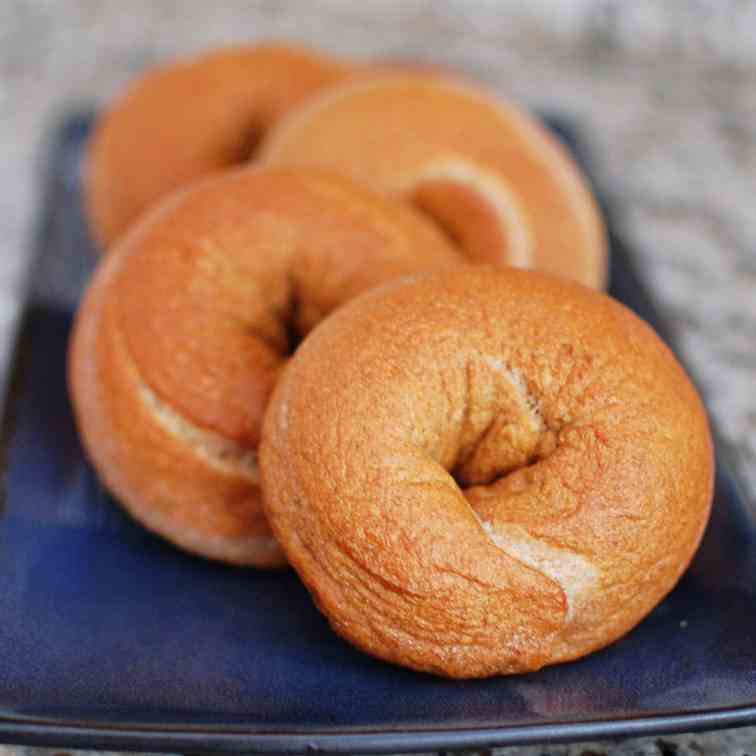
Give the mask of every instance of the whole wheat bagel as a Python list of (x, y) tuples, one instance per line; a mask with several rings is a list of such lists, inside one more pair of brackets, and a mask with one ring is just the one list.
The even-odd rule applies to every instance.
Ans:
[(481, 262), (505, 263), (552, 272), (598, 288), (604, 285), (606, 276), (606, 247), (602, 221), (586, 182), (566, 151), (530, 115), (470, 84), (450, 77), (406, 73), (349, 80), (327, 88), (290, 112), (268, 133), (258, 157), (267, 164), (329, 167), (392, 194), (411, 199), (437, 221), (458, 242), (470, 260)]
[(108, 248), (145, 209), (170, 192), (208, 174), (247, 161), (260, 137), (290, 108), (321, 87), (337, 81), (350, 69), (345, 63), (298, 46), (272, 43), (221, 49), (154, 68), (134, 81), (99, 120), (88, 148), (84, 176), (85, 204), (93, 234), (102, 251)]
[(359, 292), (393, 277), (456, 264), (458, 256), (432, 224), (410, 208), (351, 184), (347, 179), (311, 171), (243, 169), (199, 182), (148, 213), (100, 263), (77, 315), (70, 353), (69, 379), (76, 419), (84, 445), (103, 481), (132, 515), (152, 530), (192, 552), (238, 564), (273, 566), (285, 562), (261, 511), (256, 454), (263, 414), (270, 392), (296, 340), (332, 310)]
[(626, 634), (670, 591), (691, 559), (707, 521), (712, 494), (713, 458), (707, 420), (698, 396), (682, 368), (650, 328), (620, 304), (604, 295), (548, 274), (463, 265), (459, 270), (387, 285), (350, 302), (311, 333), (288, 365), (268, 406), (260, 454), (266, 514), (289, 559), (338, 633), (369, 653), (398, 664), (451, 677), (472, 677), (528, 671), (585, 655)]

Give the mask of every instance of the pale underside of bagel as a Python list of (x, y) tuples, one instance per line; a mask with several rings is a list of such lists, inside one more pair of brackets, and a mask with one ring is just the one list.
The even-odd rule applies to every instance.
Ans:
[[(521, 672), (583, 656), (616, 640), (637, 624), (672, 588), (691, 559), (707, 522), (713, 483), (712, 448), (706, 418), (698, 396), (673, 356), (646, 325), (610, 298), (552, 277), (509, 269), (466, 268), (452, 275), (431, 276), (369, 293), (344, 307), (303, 344), (276, 389), (267, 414), (260, 454), (266, 513), (288, 556), (336, 631), (366, 651), (394, 663), (457, 678)], [(349, 354), (334, 365), (333, 354)]]

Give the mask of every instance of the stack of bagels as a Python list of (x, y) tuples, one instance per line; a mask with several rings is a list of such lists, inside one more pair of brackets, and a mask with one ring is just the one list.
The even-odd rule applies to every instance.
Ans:
[(712, 444), (701, 400), (680, 365), (648, 325), (604, 293), (608, 260), (602, 221), (586, 181), (565, 150), (529, 114), (450, 71), (395, 62), (354, 63), (290, 45), (270, 44), (215, 51), (150, 71), (132, 84), (99, 120), (90, 141), (84, 175), (84, 205), (102, 256), (77, 314), (69, 360), (70, 391), (83, 446), (104, 484), (137, 521), (182, 548), (199, 556), (255, 567), (293, 566), (337, 633), (370, 654), (408, 667), (454, 678), (527, 672), (588, 654), (627, 633), (672, 589), (697, 548), (710, 511), (713, 476)]

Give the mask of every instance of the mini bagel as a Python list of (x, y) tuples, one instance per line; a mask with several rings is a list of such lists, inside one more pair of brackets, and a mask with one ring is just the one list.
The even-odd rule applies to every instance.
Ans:
[(709, 515), (713, 481), (712, 445), (704, 409), (685, 372), (651, 329), (622, 305), (602, 294), (545, 273), (462, 265), (459, 270), (387, 285), (351, 301), (311, 333), (287, 367), (268, 406), (260, 458), (266, 513), (280, 544), (335, 630), (363, 650), (391, 662), (441, 675), (464, 678), (529, 671), (586, 655), (626, 634), (670, 591), (694, 555)]
[(289, 109), (316, 90), (338, 80), (350, 69), (344, 62), (297, 46), (274, 43), (221, 49), (154, 68), (133, 82), (99, 120), (88, 148), (84, 177), (85, 203), (93, 235), (104, 252), (148, 207), (175, 189), (217, 171), (247, 161), (260, 137)]
[(606, 283), (606, 245), (602, 222), (595, 202), (582, 175), (564, 149), (535, 120), (514, 106), (472, 85), (450, 77), (404, 73), (346, 81), (321, 92), (293, 110), (271, 131), (260, 149), (260, 159), (271, 165), (318, 166), (332, 168), (393, 195), (411, 199), (432, 217), (457, 241), (469, 260), (541, 269), (599, 288)]
[(87, 452), (102, 480), (128, 511), (147, 527), (191, 552), (237, 564), (275, 567), (285, 561), (271, 534), (261, 509), (256, 453), (264, 409), (280, 370), (298, 340), (324, 316), (357, 293), (393, 277), (456, 264), (458, 256), (432, 224), (410, 208), (353, 185), (345, 178), (315, 172), (243, 169), (203, 181), (150, 211), (99, 265), (77, 315), (70, 353), (69, 380), (77, 424)]

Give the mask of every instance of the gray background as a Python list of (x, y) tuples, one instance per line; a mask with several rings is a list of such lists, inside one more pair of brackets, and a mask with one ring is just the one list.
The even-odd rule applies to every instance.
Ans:
[[(135, 72), (157, 60), (213, 45), (264, 37), (294, 38), (349, 55), (411, 54), (463, 67), (502, 93), (532, 105), (561, 110), (574, 116), (588, 129), (604, 187), (619, 205), (624, 232), (642, 255), (642, 270), (679, 332), (685, 356), (702, 383), (709, 407), (729, 440), (740, 450), (750, 490), (756, 491), (756, 1), (573, 0), (437, 0), (328, 0), (317, 2), (208, 2), (140, 0), (0, 0), (0, 370), (3, 374), (27, 274), (31, 233), (39, 206), (43, 162), (53, 126), (70, 109), (106, 100)], [(565, 747), (508, 750), (525, 754), (656, 754), (660, 753), (756, 755), (756, 727), (724, 733)], [(0, 756), (24, 751), (0, 746)]]

